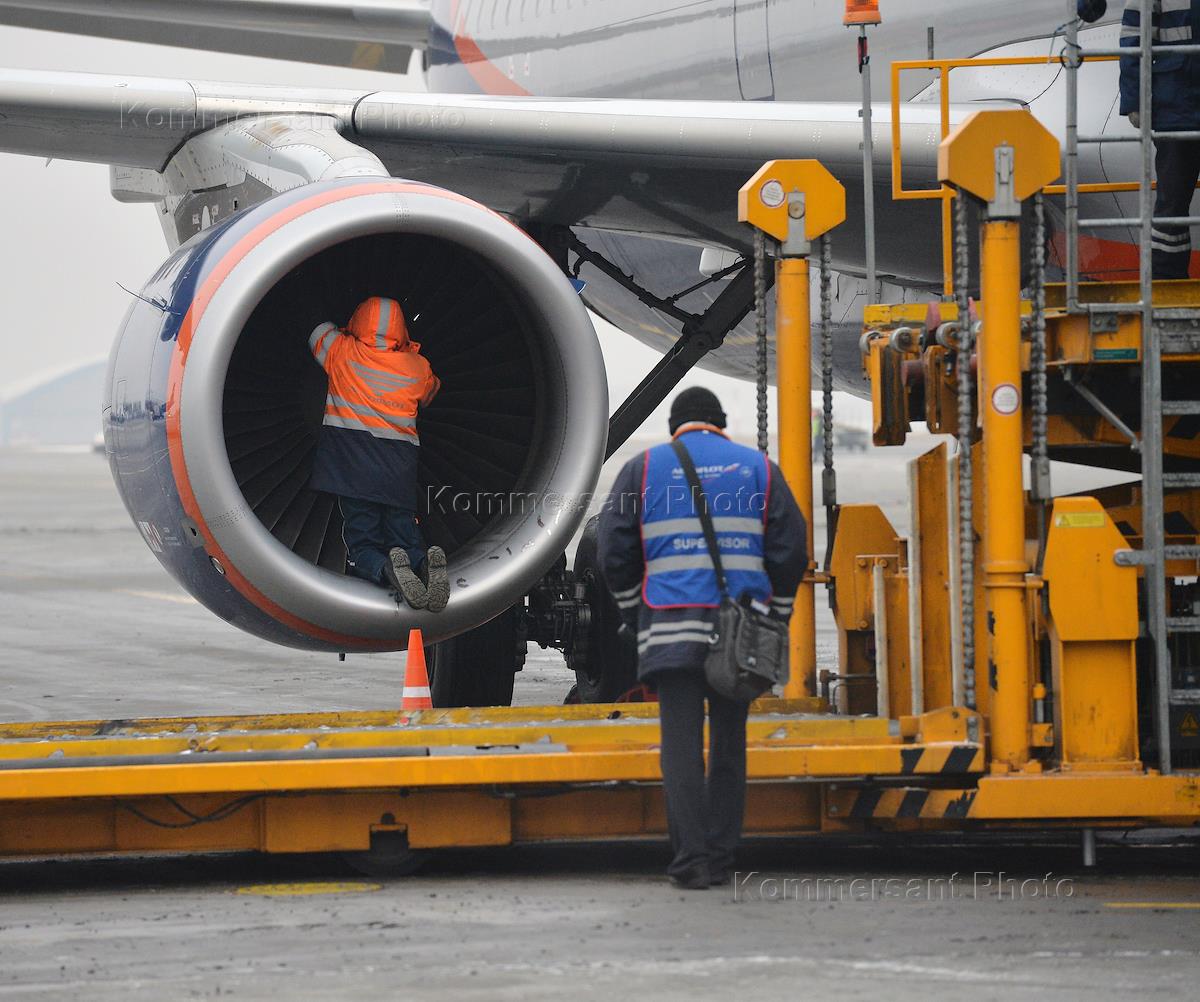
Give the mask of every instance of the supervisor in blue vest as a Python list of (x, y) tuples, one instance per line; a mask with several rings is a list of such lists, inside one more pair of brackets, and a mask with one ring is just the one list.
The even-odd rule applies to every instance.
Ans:
[[(1190, 53), (1164, 51), (1154, 53), (1152, 72), (1152, 127), (1157, 132), (1200, 131), (1200, 60)], [(1188, 217), (1200, 171), (1200, 141), (1161, 139), (1155, 140), (1157, 187), (1155, 217)], [(1192, 44), (1196, 39), (1196, 27), (1200, 22), (1200, 0), (1153, 0), (1151, 34), (1154, 47)], [(1190, 227), (1155, 223), (1152, 235), (1152, 258), (1154, 279), (1187, 279), (1192, 253)], [(1120, 113), (1128, 117), (1135, 128), (1140, 126), (1140, 58), (1130, 56), (1120, 58)], [(1124, 8), (1120, 42), (1122, 47), (1140, 46), (1141, 0), (1127, 0)], [(1089, 0), (1091, 9), (1104, 7)], [(1081, 0), (1081, 16), (1092, 20), (1084, 11)]]
[[(621, 469), (599, 518), (599, 556), (604, 578), (620, 609), (625, 625), (638, 636), (639, 679), (658, 691), (662, 732), (661, 759), (673, 858), (667, 873), (677, 886), (698, 889), (725, 882), (731, 872), (744, 812), (746, 704), (727, 700), (711, 691), (704, 680), (703, 663), (720, 599), (716, 576), (685, 475), (669, 441), (634, 458)], [(726, 416), (717, 397), (705, 388), (684, 389), (673, 401), (669, 424), (672, 439), (682, 442), (692, 458), (708, 500), (731, 596), (753, 596), (786, 622), (808, 563), (805, 521), (778, 467), (761, 453), (730, 441), (725, 433)], [(708, 702), (711, 743), (707, 778), (703, 756), (704, 701)]]

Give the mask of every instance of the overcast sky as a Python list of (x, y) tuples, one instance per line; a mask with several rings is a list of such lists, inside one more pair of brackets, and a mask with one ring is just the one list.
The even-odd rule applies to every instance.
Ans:
[[(165, 256), (166, 248), (152, 205), (121, 205), (109, 195), (107, 167), (0, 154), (0, 197), (2, 201), (3, 245), (0, 260), (0, 297), (5, 319), (0, 350), (0, 393), (35, 376), (106, 356), (129, 299), (120, 287), (137, 290)], [(317, 86), (356, 86), (379, 89), (423, 89), (419, 78), (88, 38), (0, 26), (0, 66)], [(615, 406), (655, 362), (658, 354), (597, 320)], [(754, 386), (700, 371), (687, 384), (704, 383), (720, 394), (739, 434), (748, 435), (754, 426)], [(662, 412), (651, 419), (651, 427), (661, 426)], [(854, 400), (854, 412), (861, 421), (862, 405)]]

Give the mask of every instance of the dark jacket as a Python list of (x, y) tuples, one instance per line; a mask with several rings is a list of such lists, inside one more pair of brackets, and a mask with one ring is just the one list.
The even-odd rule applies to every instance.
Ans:
[[(658, 672), (683, 669), (700, 671), (717, 610), (702, 603), (668, 608), (652, 608), (643, 601), (646, 567), (642, 529), (646, 494), (643, 479), (647, 461), (644, 452), (628, 462), (620, 471), (599, 518), (599, 560), (605, 580), (616, 600), (626, 625), (638, 634), (640, 680), (651, 681)], [(805, 521), (777, 465), (769, 462), (770, 476), (765, 505), (762, 564), (772, 584), (771, 613), (784, 620), (790, 619), (795, 594), (808, 566)], [(684, 427), (679, 436), (685, 444), (695, 435), (722, 435), (716, 428), (696, 429)], [(726, 440), (730, 461), (741, 460), (748, 450)]]
[[(1200, 130), (1200, 61), (1190, 54), (1169, 52), (1156, 54), (1153, 60), (1152, 103), (1152, 127), (1161, 131)], [(1196, 36), (1195, 27), (1200, 21), (1200, 0), (1154, 0), (1153, 9), (1152, 38), (1154, 46), (1191, 44)], [(1121, 57), (1120, 62), (1120, 114), (1124, 116), (1139, 111), (1139, 57)], [(1123, 15), (1120, 43), (1122, 47), (1139, 47), (1141, 21), (1139, 0), (1127, 0)]]

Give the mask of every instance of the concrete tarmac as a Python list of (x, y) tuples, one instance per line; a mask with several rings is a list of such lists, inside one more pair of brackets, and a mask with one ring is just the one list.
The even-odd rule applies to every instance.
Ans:
[[(1075, 833), (1048, 837), (838, 842), (754, 842), (745, 848), (738, 885), (699, 893), (673, 890), (660, 877), (668, 855), (663, 844), (552, 846), (442, 854), (419, 874), (391, 882), (361, 877), (335, 857), (287, 859), (246, 856), (0, 863), (0, 998), (523, 999), (869, 998), (1086, 999), (1195, 996), (1200, 970), (1200, 850), (1146, 838), (1102, 843), (1098, 870), (1083, 872)], [(190, 600), (161, 569), (120, 506), (103, 457), (84, 452), (30, 453), (0, 451), (0, 720), (380, 708), (400, 699), (402, 655), (333, 657), (274, 648), (227, 626)], [(903, 528), (905, 462), (914, 448), (840, 460), (842, 500), (875, 500)], [(572, 680), (559, 656), (532, 652), (515, 690), (521, 703), (561, 702)], [(832, 623), (824, 617), (820, 641), (824, 659), (834, 650)]]

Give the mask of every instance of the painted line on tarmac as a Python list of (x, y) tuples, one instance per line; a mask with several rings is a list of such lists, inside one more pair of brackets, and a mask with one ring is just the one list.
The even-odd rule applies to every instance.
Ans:
[(373, 892), (382, 889), (383, 884), (357, 881), (332, 881), (326, 882), (275, 883), (271, 884), (250, 885), (237, 888), (236, 894), (270, 897), (284, 897)]
[(1200, 910), (1200, 902), (1189, 902), (1170, 901), (1166, 902), (1105, 902), (1103, 907), (1115, 909), (1155, 910), (1162, 909), (1191, 910)]
[(127, 589), (121, 589), (121, 593), (136, 597), (189, 605), (199, 604), (192, 596), (164, 592)]

